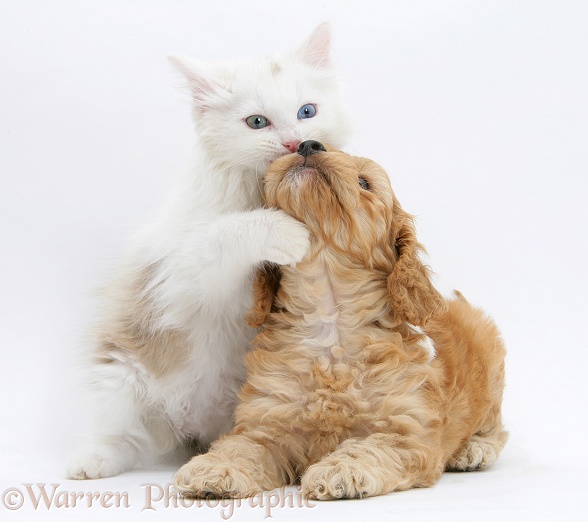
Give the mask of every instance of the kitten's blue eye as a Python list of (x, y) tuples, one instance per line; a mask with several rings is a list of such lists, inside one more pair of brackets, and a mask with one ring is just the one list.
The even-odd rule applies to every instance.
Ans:
[(306, 104), (300, 108), (297, 115), (298, 119), (306, 119), (314, 117), (316, 114), (316, 106), (312, 104)]
[(260, 129), (269, 126), (269, 120), (265, 117), (261, 115), (253, 115), (246, 118), (246, 122), (249, 127), (253, 129)]

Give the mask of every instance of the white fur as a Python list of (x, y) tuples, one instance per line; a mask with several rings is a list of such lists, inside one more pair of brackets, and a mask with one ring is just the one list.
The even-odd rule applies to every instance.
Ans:
[(422, 336), (417, 343), (418, 346), (423, 349), (428, 353), (430, 360), (433, 360), (436, 356), (436, 349), (434, 341), (432, 340), (420, 326), (410, 324), (411, 329)]
[[(177, 58), (172, 59), (186, 77), (191, 89), (197, 140), (194, 166), (158, 218), (138, 236), (112, 283), (98, 329), (103, 333), (128, 310), (132, 284), (141, 272), (150, 269), (150, 279), (144, 283), (142, 297), (147, 298), (153, 311), (146, 327), (155, 333), (175, 329), (189, 333), (190, 354), (172, 372), (159, 377), (152, 375), (135, 351), (96, 346), (97, 355), (106, 352), (111, 363), (94, 362), (89, 379), (94, 401), (90, 411), (95, 423), (85, 447), (72, 458), (67, 472), (70, 478), (95, 478), (114, 475), (132, 467), (146, 457), (155, 458), (195, 440), (204, 447), (231, 428), (236, 394), (245, 376), (242, 360), (255, 333), (243, 320), (250, 304), (252, 274), (259, 262), (270, 261), (281, 264), (294, 264), (305, 255), (309, 241), (306, 227), (281, 211), (263, 208), (258, 183), (270, 161), (288, 152), (285, 143), (316, 139), (340, 148), (347, 133), (348, 120), (340, 98), (340, 87), (330, 65), (328, 28), (322, 24), (298, 51), (243, 62), (209, 66)], [(246, 117), (261, 114), (271, 121), (271, 126), (254, 131), (245, 124)], [(307, 103), (317, 104), (317, 116), (304, 120), (297, 119), (298, 108)]]

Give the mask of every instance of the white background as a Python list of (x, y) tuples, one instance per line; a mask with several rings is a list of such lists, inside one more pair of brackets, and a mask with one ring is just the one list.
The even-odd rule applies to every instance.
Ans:
[[(70, 482), (63, 479), (64, 462), (76, 439), (80, 415), (76, 359), (84, 330), (94, 312), (92, 292), (106, 280), (110, 266), (132, 232), (148, 219), (169, 186), (189, 161), (193, 133), (188, 98), (165, 56), (181, 53), (206, 61), (240, 58), (298, 46), (319, 22), (331, 21), (335, 55), (357, 131), (347, 150), (376, 160), (387, 169), (403, 207), (417, 216), (417, 229), (444, 293), (457, 288), (496, 318), (509, 349), (504, 412), (511, 438), (498, 465), (484, 473), (446, 474), (435, 487), (358, 501), (323, 503), (311, 508), (273, 509), (274, 520), (584, 520), (586, 508), (587, 348), (586, 340), (588, 145), (588, 4), (584, 1), (454, 0), (352, 1), (346, 0), (248, 1), (0, 0), (0, 491), (36, 482), (57, 483), (63, 492), (130, 492), (131, 508), (38, 508), (39, 516), (102, 519), (112, 513), (119, 518), (220, 520), (221, 509), (164, 507), (144, 511), (145, 483), (167, 484), (174, 470), (172, 463), (95, 482)], [(265, 509), (243, 506), (234, 510), (233, 520), (264, 520)], [(0, 499), (0, 519), (23, 519), (35, 509), (27, 497), (22, 508), (8, 513)]]

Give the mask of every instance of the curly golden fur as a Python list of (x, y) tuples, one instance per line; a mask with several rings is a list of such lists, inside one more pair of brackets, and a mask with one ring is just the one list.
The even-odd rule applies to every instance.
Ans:
[[(495, 325), (484, 313), (470, 305), (458, 292), (453, 300), (444, 300), (431, 283), (429, 271), (421, 262), (412, 217), (401, 208), (392, 190), (387, 174), (374, 162), (330, 149), (309, 155), (293, 154), (274, 161), (265, 178), (265, 195), (267, 206), (281, 209), (306, 224), (311, 233), (311, 250), (296, 267), (266, 265), (260, 270), (254, 286), (255, 303), (248, 318), (252, 325), (263, 327), (246, 359), (248, 379), (241, 392), (234, 431), (214, 443), (208, 453), (193, 458), (175, 476), (175, 488), (184, 495), (210, 495), (244, 497), (300, 480), (304, 494), (317, 499), (366, 497), (414, 487), (431, 486), (445, 470), (477, 470), (492, 464), (508, 438), (501, 421), (501, 405), (504, 382), (504, 347)], [(435, 353), (426, 348), (434, 341)]]

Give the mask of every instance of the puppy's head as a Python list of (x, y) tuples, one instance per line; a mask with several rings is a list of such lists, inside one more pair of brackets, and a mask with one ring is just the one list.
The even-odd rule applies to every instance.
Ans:
[(369, 159), (351, 156), (314, 141), (306, 141), (301, 144), (297, 153), (285, 156), (272, 163), (265, 176), (265, 199), (268, 206), (281, 209), (307, 225), (311, 232), (314, 245), (319, 248), (326, 246), (367, 263), (372, 262), (372, 251), (379, 246), (386, 245), (392, 219), (392, 205), (393, 195), (387, 175), (382, 168)]
[(403, 211), (394, 194), (387, 174), (380, 166), (368, 159), (352, 156), (314, 141), (306, 141), (301, 144), (297, 153), (284, 156), (271, 164), (265, 176), (265, 198), (267, 206), (281, 209), (309, 227), (314, 253), (323, 248), (331, 249), (341, 262), (375, 270), (386, 275), (391, 305), (400, 316), (416, 325), (421, 325), (443, 308), (443, 300), (431, 283), (429, 271), (418, 258), (422, 249), (416, 240), (412, 216)]

